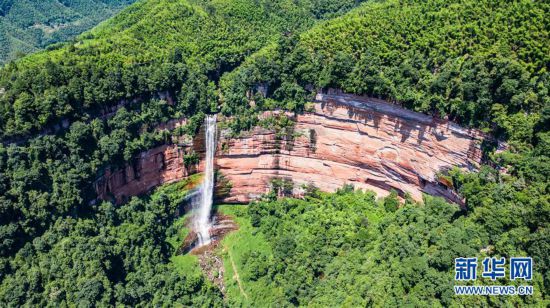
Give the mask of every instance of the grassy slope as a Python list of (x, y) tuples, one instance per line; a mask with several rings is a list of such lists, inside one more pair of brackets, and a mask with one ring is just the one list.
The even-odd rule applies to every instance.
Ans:
[[(230, 305), (241, 306), (249, 306), (266, 307), (282, 301), (282, 290), (273, 288), (268, 285), (263, 278), (252, 283), (247, 280), (243, 259), (247, 253), (259, 252), (266, 255), (272, 255), (271, 248), (261, 232), (256, 232), (251, 225), (250, 220), (246, 212), (246, 206), (240, 205), (222, 205), (218, 210), (223, 214), (231, 216), (239, 226), (239, 230), (228, 234), (223, 240), (221, 246), (221, 252), (223, 256), (225, 271), (225, 284)], [(232, 265), (235, 264), (241, 282), (241, 286), (246, 295), (242, 293), (235, 277), (235, 272)]]
[[(174, 255), (170, 260), (173, 267), (175, 271), (181, 274), (196, 276), (203, 275), (199, 266), (197, 256), (190, 254), (186, 254), (184, 255)], [(185, 222), (188, 218), (188, 215), (184, 215), (186, 216), (180, 218), (173, 224), (173, 228), (177, 228), (177, 234), (174, 236), (168, 239), (168, 241), (176, 252), (179, 248), (181, 244), (189, 232), (189, 229), (185, 226)]]
[[(170, 262), (177, 273), (196, 276), (202, 275), (197, 261), (197, 257), (191, 254), (183, 255), (177, 255), (175, 254), (180, 247), (189, 232), (189, 230), (185, 224), (191, 213), (186, 213), (185, 215), (175, 220), (169, 228), (174, 230), (172, 235), (167, 237), (166, 240), (172, 248), (174, 252), (174, 256), (171, 257)], [(195, 174), (184, 180), (170, 184), (166, 184), (157, 188), (153, 194), (165, 194), (169, 196), (171, 204), (181, 204), (191, 189), (195, 188), (199, 184), (203, 174)]]
[[(276, 283), (269, 281), (267, 275), (257, 279), (249, 277), (255, 270), (254, 266), (250, 267), (253, 263), (250, 259), (267, 257), (267, 259), (273, 259), (272, 243), (266, 239), (266, 235), (262, 233), (260, 229), (253, 227), (246, 206), (224, 205), (218, 209), (221, 213), (233, 217), (240, 229), (229, 234), (223, 239), (220, 249), (224, 259), (225, 273), (225, 279), (229, 303), (236, 306), (255, 306), (259, 307), (280, 306), (287, 304), (282, 287), (276, 287)], [(369, 222), (369, 230), (375, 230), (382, 218), (380, 209), (373, 209), (365, 214)], [(342, 254), (336, 262), (327, 265), (327, 272), (338, 273), (340, 265), (345, 264), (349, 258), (353, 258), (353, 255)], [(318, 288), (341, 289), (336, 293), (345, 292), (341, 287), (328, 285), (320, 281)], [(241, 287), (237, 282), (233, 264), (236, 266), (239, 276)], [(316, 299), (316, 305), (323, 306), (323, 299)], [(297, 220), (309, 219), (298, 215)], [(314, 219), (323, 219), (321, 216)], [(331, 215), (329, 210), (327, 217)], [(245, 295), (240, 289), (242, 287)], [(347, 296), (343, 295), (343, 300)]]
[[(185, 215), (175, 220), (170, 227), (170, 229), (174, 230), (172, 236), (168, 236), (165, 240), (169, 243), (173, 250), (174, 254), (170, 259), (169, 265), (174, 271), (180, 275), (194, 279), (203, 278), (210, 284), (210, 283), (205, 277), (199, 265), (197, 256), (192, 254), (177, 255), (176, 253), (190, 231), (185, 222), (190, 218), (190, 213), (186, 213)], [(164, 193), (169, 196), (172, 204), (180, 204), (187, 195), (190, 190), (194, 188), (200, 183), (203, 174), (196, 174), (179, 182), (164, 185), (155, 190), (154, 194)]]
[[(170, 265), (178, 274), (196, 278), (205, 277), (199, 265), (197, 256), (192, 254), (177, 255), (176, 253), (191, 230), (185, 225), (190, 216), (190, 212), (186, 214), (174, 221), (170, 228), (175, 230), (174, 235), (167, 237), (167, 241), (171, 246), (173, 248), (174, 254), (170, 259)], [(180, 204), (190, 190), (196, 187), (200, 182), (203, 174), (194, 174), (188, 179), (175, 183), (162, 186), (157, 191), (167, 193), (175, 204)]]

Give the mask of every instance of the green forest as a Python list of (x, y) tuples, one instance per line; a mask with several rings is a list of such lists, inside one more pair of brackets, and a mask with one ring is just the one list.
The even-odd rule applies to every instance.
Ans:
[[(490, 206), (478, 206), (474, 210), (462, 212), (458, 206), (449, 204), (438, 198), (426, 197), (422, 205), (409, 201), (398, 209), (392, 205), (398, 202), (394, 195), (377, 201), (373, 192), (354, 191), (352, 187), (345, 187), (334, 194), (324, 194), (314, 190), (304, 199), (288, 199), (276, 200), (267, 196), (265, 200), (243, 208), (229, 207), (221, 209), (237, 217), (242, 229), (224, 239), (236, 263), (246, 297), (234, 286), (228, 284), (230, 306), (267, 306), (366, 307), (445, 307), (462, 306), (467, 307), (545, 305), (544, 278), (540, 274), (533, 284), (541, 292), (532, 297), (461, 297), (453, 295), (454, 273), (453, 261), (456, 255), (521, 255), (527, 253), (543, 263), (548, 250), (547, 234), (531, 234), (526, 225), (537, 224), (537, 215), (530, 210), (522, 210), (524, 215), (534, 217), (508, 226), (502, 231), (502, 219), (487, 222), (487, 213), (495, 210)], [(485, 247), (492, 247), (482, 253), (478, 252)], [(505, 202), (506, 197), (494, 201)], [(490, 284), (490, 278), (482, 283)]]
[[(31, 1), (0, 1), (0, 59), (14, 56), (14, 50), (33, 51), (52, 43), (68, 40), (3, 65), (0, 72), (0, 306), (278, 306), (527, 306), (546, 307), (550, 302), (550, 156), (550, 4), (544, 1), (402, 0), (374, 1), (332, 0), (139, 0), (89, 31), (76, 36), (133, 1), (42, 1), (42, 7), (30, 9)], [(234, 218), (241, 228), (222, 240), (226, 289), (223, 293), (202, 274), (194, 255), (176, 255), (186, 233), (184, 217), (176, 217), (188, 191), (196, 186), (197, 177), (162, 187), (145, 196), (134, 197), (122, 205), (96, 200), (93, 182), (109, 168), (122, 167), (142, 152), (159, 145), (173, 143), (176, 136), (195, 136), (206, 113), (218, 112), (232, 120), (224, 124), (234, 135), (262, 124), (258, 116), (262, 111), (279, 109), (303, 113), (317, 92), (330, 89), (379, 98), (404, 107), (481, 130), (493, 137), (483, 144), (483, 165), (477, 173), (452, 169), (444, 175), (467, 202), (464, 208), (427, 195), (421, 204), (405, 198), (403, 205), (394, 193), (385, 199), (347, 186), (330, 195), (312, 188), (303, 199), (280, 198), (273, 192), (247, 206), (223, 205), (218, 210)], [(534, 263), (534, 296), (496, 297), (457, 297), (452, 293), (454, 258), (460, 256), (532, 256)], [(77, 24), (48, 37), (22, 31), (35, 24)], [(156, 131), (158, 124), (185, 117), (188, 124), (173, 131)], [(509, 145), (505, 151), (496, 151), (498, 141)], [(240, 285), (231, 278), (234, 270), (239, 270)], [(46, 5), (64, 6), (62, 11)], [(274, 126), (283, 129), (292, 122)]]
[(20, 250), (9, 264), (12, 274), (5, 269), (7, 264), (3, 264), (0, 296), (3, 306), (61, 306), (70, 304), (82, 307), (106, 306), (123, 304), (130, 306), (161, 306), (165, 305), (196, 306), (222, 306), (221, 292), (209, 283), (196, 266), (193, 272), (181, 267), (182, 262), (190, 262), (175, 254), (183, 237), (182, 219), (176, 219), (174, 213), (196, 179), (192, 179), (163, 187), (146, 197), (132, 199), (121, 208), (109, 203), (98, 204), (89, 215), (78, 217), (59, 217), (47, 231)]
[(0, 64), (19, 57), (23, 55), (43, 49), (50, 45), (70, 40), (85, 31), (95, 26), (102, 21), (112, 16), (136, 0), (66, 0), (62, 1), (48, 0), (35, 1), (31, 0), (0, 0)]

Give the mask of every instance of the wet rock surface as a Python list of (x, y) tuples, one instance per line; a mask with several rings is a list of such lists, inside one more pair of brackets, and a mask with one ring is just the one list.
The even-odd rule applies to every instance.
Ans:
[(198, 241), (198, 237), (196, 233), (191, 231), (185, 239), (178, 253), (181, 254), (191, 253), (198, 257), (199, 265), (205, 276), (225, 294), (225, 289), (224, 278), (225, 270), (222, 256), (221, 255), (220, 250), (221, 241), (225, 235), (238, 229), (237, 224), (228, 216), (217, 214), (215, 214), (212, 220), (212, 226), (210, 229), (210, 233), (212, 241), (207, 245), (196, 247)]
[[(191, 253), (199, 255), (208, 250), (215, 248), (223, 237), (230, 232), (234, 231), (238, 229), (238, 225), (231, 219), (231, 217), (219, 214), (215, 214), (212, 218), (211, 226), (209, 230), (210, 234), (211, 240), (210, 244), (199, 247), (197, 247), (198, 241), (198, 235), (194, 231), (190, 231), (186, 238), (184, 240), (178, 252), (180, 254)], [(188, 226), (190, 230), (192, 230), (192, 226)]]

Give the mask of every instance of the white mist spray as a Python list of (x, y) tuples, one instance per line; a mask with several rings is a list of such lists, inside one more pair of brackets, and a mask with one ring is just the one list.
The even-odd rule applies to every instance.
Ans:
[(204, 177), (200, 189), (199, 207), (195, 217), (195, 228), (198, 238), (198, 247), (209, 244), (211, 240), (209, 231), (210, 227), (210, 214), (212, 209), (214, 186), (214, 158), (216, 150), (216, 115), (207, 115), (205, 122), (205, 143), (206, 151)]

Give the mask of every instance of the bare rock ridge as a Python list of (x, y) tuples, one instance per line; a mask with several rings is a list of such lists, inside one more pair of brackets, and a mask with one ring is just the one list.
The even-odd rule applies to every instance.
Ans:
[[(259, 127), (237, 138), (231, 138), (222, 132), (218, 144), (216, 166), (231, 184), (231, 190), (221, 201), (239, 203), (249, 202), (270, 190), (273, 179), (283, 179), (291, 184), (290, 194), (298, 196), (302, 194), (304, 185), (313, 185), (324, 191), (334, 191), (346, 184), (353, 184), (356, 188), (372, 190), (385, 197), (392, 188), (402, 195), (408, 193), (416, 200), (422, 200), (422, 193), (442, 196), (453, 202), (462, 203), (461, 199), (449, 188), (451, 184), (437, 178), (438, 173), (455, 166), (472, 170), (477, 168), (481, 158), (480, 144), (484, 136), (476, 130), (468, 130), (448, 121), (440, 120), (375, 99), (339, 94), (319, 94), (313, 110), (296, 116), (293, 138), (281, 139), (277, 132)], [(191, 171), (183, 167), (183, 155), (176, 145), (158, 147), (142, 154), (132, 165), (123, 170), (105, 173), (96, 183), (96, 190), (100, 199), (113, 198), (120, 202), (129, 196), (141, 194), (160, 184), (179, 180), (188, 176)], [(199, 142), (195, 142), (196, 151), (201, 151)], [(202, 165), (194, 169), (201, 171)]]

